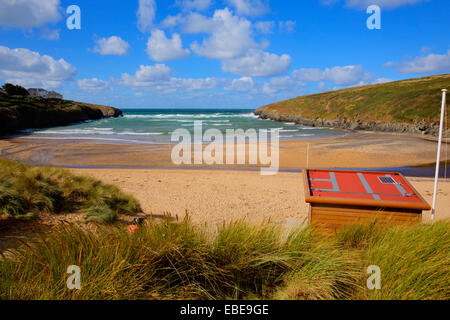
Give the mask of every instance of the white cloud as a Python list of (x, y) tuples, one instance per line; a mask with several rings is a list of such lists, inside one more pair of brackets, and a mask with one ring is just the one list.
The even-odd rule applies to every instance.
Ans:
[(362, 8), (364, 9), (371, 5), (377, 5), (383, 8), (387, 9), (391, 9), (399, 7), (406, 5), (410, 5), (415, 4), (421, 2), (428, 1), (426, 0), (346, 0), (346, 5), (347, 7), (358, 8)]
[(178, 21), (183, 23), (183, 32), (186, 33), (196, 34), (197, 33), (212, 33), (216, 29), (221, 27), (219, 19), (208, 18), (201, 14), (195, 12), (190, 14), (184, 19), (182, 18), (178, 19)]
[(223, 60), (222, 63), (222, 70), (233, 74), (256, 77), (267, 77), (280, 75), (286, 73), (290, 67), (291, 61), (291, 56), (284, 54), (280, 56), (259, 50), (249, 50), (245, 56), (239, 58)]
[(172, 85), (174, 84), (179, 88), (181, 88), (189, 92), (192, 91), (199, 91), (210, 90), (216, 87), (221, 84), (223, 80), (215, 78), (207, 77), (209, 78), (199, 78), (195, 79), (189, 78), (172, 78), (171, 81)]
[(8, 27), (27, 28), (40, 27), (48, 23), (55, 23), (61, 19), (60, 8), (60, 0), (0, 0), (0, 25), (3, 26)]
[(105, 90), (109, 88), (109, 82), (95, 78), (91, 78), (93, 79), (82, 79), (77, 81), (77, 84), (80, 89), (88, 91), (92, 91), (92, 92)]
[(202, 11), (210, 7), (211, 3), (211, 0), (182, 0), (178, 2), (180, 3), (179, 4), (183, 9), (184, 10), (193, 10)]
[(296, 25), (296, 21), (286, 20), (288, 21), (280, 21), (279, 23), (279, 27), (280, 31), (284, 31), (289, 33), (293, 33), (295, 30)]
[(374, 83), (378, 84), (383, 83), (391, 82), (394, 80), (387, 78), (382, 78), (384, 77), (380, 78), (379, 78), (374, 81)]
[(253, 17), (265, 15), (266, 13), (270, 12), (269, 1), (265, 0), (227, 0), (227, 3), (235, 9), (238, 15), (244, 15)]
[(122, 74), (121, 79), (121, 83), (127, 86), (136, 87), (144, 87), (151, 86), (158, 82), (167, 81), (171, 79), (172, 70), (167, 66), (163, 64), (157, 64), (152, 66), (148, 66), (140, 65), (139, 71), (136, 71), (135, 75), (130, 75), (127, 73)]
[(293, 78), (294, 78), (300, 81), (311, 82), (316, 82), (325, 80), (326, 76), (325, 72), (320, 69), (316, 68), (300, 68), (302, 69), (295, 70), (292, 74)]
[(416, 57), (413, 61), (397, 62), (389, 62), (384, 65), (386, 67), (392, 67), (396, 68), (399, 72), (404, 74), (415, 73), (444, 73), (450, 71), (450, 50), (445, 54), (431, 54), (424, 56)]
[(360, 85), (369, 83), (373, 81), (373, 77), (370, 72), (365, 71), (361, 65), (351, 65), (347, 66), (337, 66), (323, 70), (315, 68), (304, 68), (296, 70), (292, 73), (292, 77), (297, 80), (307, 82), (317, 82), (327, 80), (334, 82), (336, 85), (343, 86)]
[(320, 81), (317, 85), (317, 89), (323, 91), (327, 89), (327, 86), (325, 81)]
[(336, 66), (331, 68), (327, 68), (323, 70), (316, 68), (303, 68), (293, 71), (290, 76), (271, 79), (269, 82), (265, 82), (263, 88), (263, 93), (272, 94), (284, 91), (292, 93), (296, 92), (299, 87), (304, 87), (311, 83), (317, 83), (316, 87), (320, 90), (323, 90), (327, 88), (327, 81), (333, 82), (336, 87), (343, 87), (368, 84), (373, 83), (378, 83), (390, 81), (389, 79), (383, 78), (374, 79), (373, 75), (367, 71), (360, 65), (352, 65), (348, 66)]
[[(409, 5), (417, 4), (417, 3), (429, 1), (430, 0), (345, 0), (345, 6), (351, 8), (361, 9), (365, 9), (371, 5), (377, 5), (384, 9), (394, 9), (402, 6)], [(341, 1), (337, 0), (322, 0), (321, 2), (326, 5), (332, 5)]]
[(247, 19), (234, 16), (227, 7), (223, 10), (216, 10), (211, 20), (197, 14), (191, 15), (188, 23), (186, 27), (186, 32), (196, 33), (201, 32), (210, 33), (209, 37), (205, 39), (200, 45), (195, 41), (190, 48), (196, 53), (201, 56), (214, 59), (231, 59), (243, 56), (249, 49), (261, 47), (251, 38), (251, 24)]
[(145, 32), (150, 31), (153, 26), (153, 22), (155, 18), (156, 12), (156, 4), (155, 0), (139, 0), (139, 7), (137, 13), (138, 22), (137, 23), (138, 28), (141, 32)]
[(178, 78), (172, 77), (172, 70), (164, 64), (159, 64), (152, 66), (145, 66), (141, 65), (138, 71), (133, 76), (126, 73), (122, 74), (119, 84), (130, 87), (134, 89), (147, 90), (166, 94), (175, 93), (182, 91), (189, 92), (210, 90), (224, 83), (224, 79), (210, 78), (200, 78), (196, 79), (190, 78)]
[(163, 30), (153, 30), (148, 40), (147, 45), (147, 52), (150, 58), (156, 61), (166, 61), (185, 58), (191, 53), (188, 49), (183, 49), (182, 45), (182, 41), (179, 34), (175, 33), (173, 34), (171, 39), (167, 38)]
[(41, 37), (47, 40), (58, 40), (60, 36), (60, 30), (54, 29), (56, 30), (54, 30), (47, 28), (43, 28), (40, 33)]
[(255, 86), (255, 84), (254, 80), (250, 77), (242, 77), (238, 79), (233, 79), (230, 85), (226, 86), (225, 85), (225, 90), (229, 91), (244, 92), (249, 92), (253, 90)]
[(362, 65), (352, 65), (348, 66), (339, 66), (331, 68), (327, 68), (325, 71), (326, 77), (327, 79), (332, 81), (336, 84), (340, 86), (362, 85), (370, 82), (373, 80), (371, 74), (363, 69)]
[(96, 40), (96, 45), (93, 51), (102, 55), (116, 55), (121, 56), (126, 54), (129, 48), (129, 44), (118, 36), (112, 36), (108, 38), (102, 38), (98, 40)]
[(56, 60), (48, 55), (41, 55), (37, 52), (22, 48), (10, 49), (8, 47), (0, 46), (0, 77), (8, 82), (19, 84), (26, 86), (41, 86), (45, 88), (57, 88), (61, 86), (62, 81), (72, 80), (77, 70), (63, 59)]
[(172, 28), (182, 23), (186, 19), (181, 15), (183, 14), (178, 14), (176, 15), (170, 15), (165, 18), (161, 23), (161, 26), (164, 28)]
[(265, 82), (263, 88), (263, 93), (268, 94), (274, 94), (283, 91), (289, 91), (293, 89), (293, 88), (296, 84), (291, 77), (287, 76), (286, 77), (274, 78), (272, 78), (269, 82)]
[(255, 29), (264, 34), (269, 34), (273, 33), (273, 30), (275, 26), (275, 22), (273, 21), (262, 21), (254, 23), (254, 27)]

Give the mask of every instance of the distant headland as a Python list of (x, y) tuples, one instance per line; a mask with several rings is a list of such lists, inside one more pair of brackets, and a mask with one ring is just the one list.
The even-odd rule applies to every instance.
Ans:
[(39, 93), (47, 93), (42, 89), (34, 89), (27, 90), (17, 85), (5, 84), (0, 92), (0, 135), (10, 134), (22, 130), (32, 128), (44, 128), (56, 126), (62, 126), (84, 121), (106, 118), (118, 117), (122, 116), (122, 111), (116, 108), (102, 105), (96, 105), (68, 100), (63, 100), (61, 95), (51, 91), (50, 94), (42, 95)]
[(292, 122), (303, 125), (317, 127), (330, 127), (343, 129), (377, 131), (437, 136), (439, 128), (439, 121), (441, 98), (441, 89), (450, 87), (450, 74), (432, 76), (350, 88), (334, 91), (298, 97), (264, 106), (253, 112), (263, 119), (269, 119), (282, 122)]

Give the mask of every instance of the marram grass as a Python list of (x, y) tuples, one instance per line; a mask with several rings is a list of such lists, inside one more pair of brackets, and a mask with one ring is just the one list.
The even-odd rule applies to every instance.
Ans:
[(6, 160), (0, 159), (0, 215), (5, 215), (14, 218), (31, 218), (42, 212), (57, 214), (61, 213), (86, 212), (88, 221), (99, 222), (113, 222), (118, 214), (134, 214), (142, 211), (138, 202), (133, 196), (122, 193), (115, 185), (106, 185), (95, 179), (85, 176), (77, 176), (64, 169), (47, 167), (32, 167)]
[[(450, 299), (449, 281), (450, 247), (449, 222), (398, 228), (379, 225), (357, 225), (329, 237), (311, 228), (293, 231), (287, 238), (279, 228), (269, 225), (251, 226), (243, 222), (225, 224), (213, 232), (184, 220), (178, 223), (149, 221), (133, 234), (129, 234), (123, 227), (109, 226), (100, 227), (94, 232), (69, 224), (50, 230), (33, 243), (28, 243), (17, 250), (5, 253), (5, 257), (0, 260), (0, 299), (290, 299)], [(66, 288), (67, 268), (70, 264), (81, 267), (81, 290), (70, 290)], [(381, 270), (381, 290), (371, 291), (366, 286), (367, 275), (366, 270), (369, 265), (378, 265)]]

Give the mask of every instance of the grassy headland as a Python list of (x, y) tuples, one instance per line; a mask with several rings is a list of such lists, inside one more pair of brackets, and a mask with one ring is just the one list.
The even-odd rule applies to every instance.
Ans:
[(64, 169), (47, 167), (33, 167), (5, 160), (0, 159), (0, 215), (9, 218), (32, 218), (38, 216), (40, 212), (54, 214), (82, 212), (86, 214), (87, 221), (98, 222), (113, 222), (119, 214), (135, 214), (141, 212), (140, 205), (133, 196), (122, 193), (115, 185), (106, 185), (95, 179), (85, 176), (76, 176)]
[(441, 75), (350, 88), (299, 97), (271, 104), (257, 109), (254, 113), (263, 118), (286, 122), (294, 122), (305, 125), (325, 127), (333, 127), (346, 129), (412, 133), (419, 133), (433, 135), (437, 135), (441, 101), (441, 89), (450, 88), (450, 74)]
[[(34, 243), (28, 243), (17, 250), (10, 251), (0, 262), (0, 299), (289, 299), (436, 299), (449, 300), (450, 288), (448, 277), (450, 270), (450, 243), (449, 222), (442, 222), (431, 225), (418, 225), (407, 227), (389, 227), (375, 224), (357, 225), (327, 237), (310, 227), (292, 232), (286, 237), (280, 229), (269, 225), (250, 226), (241, 222), (222, 225), (216, 232), (212, 233), (199, 226), (194, 226), (187, 220), (173, 224), (169, 220), (160, 222), (150, 221), (133, 234), (129, 234), (124, 228), (102, 227), (94, 232), (70, 225), (54, 228)], [(77, 264), (81, 270), (81, 290), (68, 290), (66, 286), (66, 267)], [(365, 284), (368, 278), (367, 267), (377, 265), (381, 270), (381, 290), (369, 290)]]
[(55, 99), (46, 99), (38, 97), (34, 98), (17, 96), (11, 96), (0, 94), (0, 129), (0, 135), (11, 133), (20, 130), (31, 128), (42, 128), (56, 126), (61, 126), (89, 120), (96, 120), (107, 117), (118, 117), (122, 115), (121, 110), (111, 107), (99, 105), (95, 105), (67, 100)]

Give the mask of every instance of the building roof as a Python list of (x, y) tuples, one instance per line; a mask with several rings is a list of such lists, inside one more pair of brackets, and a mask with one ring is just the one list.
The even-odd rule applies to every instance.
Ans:
[(342, 205), (354, 205), (361, 206), (397, 208), (425, 210), (431, 210), (430, 206), (406, 179), (402, 174), (393, 172), (374, 172), (342, 170), (305, 170), (304, 175), (306, 196), (305, 201), (312, 204), (316, 203)]

